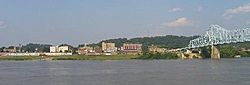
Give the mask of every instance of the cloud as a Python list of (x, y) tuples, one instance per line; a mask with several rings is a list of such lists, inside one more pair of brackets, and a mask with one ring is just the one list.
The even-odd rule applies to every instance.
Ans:
[(6, 28), (7, 26), (4, 21), (0, 21), (0, 28)]
[(186, 17), (183, 17), (179, 18), (174, 21), (169, 22), (165, 23), (163, 23), (164, 26), (171, 27), (178, 27), (191, 25), (191, 23)]
[(184, 9), (178, 8), (173, 8), (167, 11), (170, 12), (175, 12), (182, 11)]
[(234, 16), (233, 15), (242, 13), (246, 13), (250, 12), (250, 3), (243, 5), (236, 8), (228, 9), (227, 9), (223, 15), (226, 19), (230, 19)]

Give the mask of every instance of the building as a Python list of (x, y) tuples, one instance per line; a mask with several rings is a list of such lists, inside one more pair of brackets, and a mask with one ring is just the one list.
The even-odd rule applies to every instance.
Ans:
[(105, 52), (112, 53), (117, 51), (117, 47), (115, 47), (115, 43), (108, 43), (102, 42), (102, 51)]
[(70, 46), (51, 46), (50, 48), (50, 52), (53, 53), (64, 52), (62, 53), (72, 52), (72, 48), (71, 50)]
[(4, 47), (3, 52), (8, 52), (12, 53), (21, 52), (21, 47), (9, 46), (11, 47), (5, 48)]
[(78, 50), (78, 54), (83, 55), (87, 55), (89, 53), (94, 53), (95, 52), (93, 48), (94, 47), (90, 47), (84, 46), (85, 47), (80, 47)]
[(162, 53), (166, 51), (166, 49), (165, 48), (161, 48), (155, 45), (152, 45), (148, 47), (149, 52), (156, 53), (157, 52)]
[(123, 44), (123, 47), (121, 49), (122, 53), (125, 54), (129, 54), (134, 55), (143, 53), (142, 52), (142, 44)]
[(59, 48), (59, 52), (71, 52), (72, 51), (69, 46), (60, 46)]
[(5, 56), (60, 56), (73, 55), (73, 53), (4, 53), (0, 54), (0, 55)]
[(59, 52), (59, 46), (51, 46), (50, 49), (50, 53), (54, 53)]
[(93, 49), (95, 50), (94, 51), (97, 53), (102, 53), (102, 48), (98, 47)]
[(128, 50), (135, 51), (141, 51), (142, 49), (142, 44), (123, 44), (123, 50), (127, 50), (130, 51)]

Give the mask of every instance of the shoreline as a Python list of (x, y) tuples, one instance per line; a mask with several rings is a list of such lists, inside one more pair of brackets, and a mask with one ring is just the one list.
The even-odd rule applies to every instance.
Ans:
[[(111, 61), (116, 60), (114, 61), (121, 60), (203, 60), (210, 59), (210, 58), (194, 59), (179, 59), (181, 58), (173, 59), (139, 59), (137, 58), (141, 56), (139, 55), (119, 55), (103, 56), (94, 56), (78, 55), (74, 55), (70, 56), (0, 56), (0, 62), (3, 61), (86, 61), (84, 60), (89, 61)], [(237, 58), (229, 58), (232, 59), (239, 59)], [(227, 58), (221, 58), (224, 59), (229, 59)]]
[(65, 60), (140, 60), (138, 59), (134, 59), (140, 56), (138, 55), (116, 55), (106, 56), (102, 55), (98, 56), (94, 56), (78, 55), (73, 55), (71, 56), (0, 56), (0, 61), (50, 61)]

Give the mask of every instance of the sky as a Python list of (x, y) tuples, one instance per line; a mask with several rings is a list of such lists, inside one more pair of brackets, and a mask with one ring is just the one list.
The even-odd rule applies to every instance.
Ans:
[(250, 27), (250, 0), (0, 0), (0, 46), (6, 46), (33, 43), (50, 44), (55, 45), (64, 43), (77, 46), (78, 44), (89, 43), (95, 43), (105, 39), (122, 38), (147, 37), (170, 35), (181, 35), (186, 36), (199, 35), (205, 32), (211, 24), (217, 24), (227, 29), (238, 29)]

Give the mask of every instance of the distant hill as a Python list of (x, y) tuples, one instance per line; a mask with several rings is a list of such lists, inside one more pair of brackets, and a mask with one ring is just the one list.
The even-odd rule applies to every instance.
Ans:
[[(120, 47), (124, 44), (122, 43), (138, 43), (143, 44), (143, 46), (144, 48), (149, 46), (153, 44), (156, 45), (158, 45), (162, 47), (173, 48), (179, 48), (188, 46), (190, 40), (191, 40), (198, 37), (199, 36), (189, 36), (191, 37), (183, 36), (167, 35), (166, 36), (162, 36), (150, 37), (134, 38), (130, 39), (124, 38), (112, 39), (100, 41), (99, 43), (89, 44), (89, 46), (93, 46), (96, 47), (101, 45), (101, 42), (109, 42), (116, 43), (117, 48), (118, 47)], [(84, 45), (79, 45), (80, 47)]]
[[(89, 44), (88, 46), (96, 47), (100, 47), (101, 46), (101, 42), (107, 42), (116, 43), (116, 47), (120, 47), (124, 44), (122, 43), (138, 43), (143, 44), (143, 50), (146, 51), (148, 46), (153, 45), (151, 44), (157, 45), (161, 47), (170, 48), (178, 48), (187, 47), (189, 43), (189, 41), (198, 37), (200, 36), (188, 36), (190, 37), (184, 36), (167, 35), (165, 36), (147, 37), (135, 38), (129, 39), (125, 38), (121, 38), (113, 39), (103, 40), (98, 43)], [(41, 52), (49, 52), (50, 48), (51, 45), (47, 44), (39, 44), (29, 43), (29, 44), (22, 46), (22, 50), (29, 52), (36, 52), (34, 51)], [(227, 46), (231, 46), (238, 49), (244, 48), (245, 49), (250, 49), (250, 42), (243, 42), (241, 43), (235, 43), (219, 45), (219, 47)], [(5, 48), (9, 48), (14, 46), (10, 46), (8, 47), (2, 47), (0, 48), (0, 52)], [(67, 45), (71, 47), (74, 47), (67, 44), (60, 44), (63, 45)], [(81, 47), (85, 45), (82, 45), (84, 44), (80, 45), (77, 47)], [(76, 50), (77, 48), (73, 49)]]
[[(50, 46), (51, 46), (53, 45), (45, 44), (39, 44), (29, 43), (29, 44), (22, 46), (22, 50), (29, 52), (36, 52), (34, 51), (41, 52), (50, 52)], [(71, 48), (75, 48), (73, 46), (66, 44), (62, 44), (58, 46), (69, 46)]]
[[(117, 48), (118, 47), (120, 47), (124, 44), (122, 43), (138, 43), (143, 44), (143, 51), (147, 51), (147, 47), (153, 44), (156, 45), (161, 46), (159, 47), (170, 48), (178, 48), (187, 47), (189, 43), (190, 40), (200, 37), (198, 36), (188, 36), (190, 37), (184, 36), (167, 35), (165, 36), (148, 37), (135, 38), (129, 39), (125, 38), (111, 39), (100, 41), (99, 43), (89, 44), (89, 46), (98, 47), (102, 46), (101, 45), (101, 42), (109, 42), (116, 43)], [(244, 48), (245, 49), (250, 49), (250, 42), (244, 42), (240, 43), (234, 43), (228, 44), (218, 45), (219, 47), (230, 46), (231, 46), (238, 49)], [(79, 45), (80, 47), (84, 45)]]
[(50, 50), (50, 46), (52, 45), (44, 44), (39, 44), (29, 43), (29, 44), (22, 46), (22, 50), (29, 52), (35, 52), (37, 49), (37, 52), (49, 52)]

